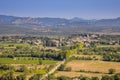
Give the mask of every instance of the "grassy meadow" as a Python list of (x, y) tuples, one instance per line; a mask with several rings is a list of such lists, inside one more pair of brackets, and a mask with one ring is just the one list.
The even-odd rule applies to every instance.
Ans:
[[(36, 59), (38, 58), (31, 60), (33, 59), (25, 58), (20, 58), (22, 59), (18, 58), (20, 59), (15, 58), (17, 59), (7, 58), (0, 58), (0, 64), (39, 64), (39, 59)], [(42, 63), (45, 64), (54, 64), (58, 62), (54, 60), (53, 60), (42, 60)]]

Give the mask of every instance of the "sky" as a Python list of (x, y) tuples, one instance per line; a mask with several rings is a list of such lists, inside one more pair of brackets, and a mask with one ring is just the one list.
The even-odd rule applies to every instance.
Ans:
[(19, 16), (24, 17), (22, 16), (29, 17), (53, 17), (58, 18), (56, 17), (63, 18), (70, 18), (77, 17), (87, 19), (100, 19), (113, 18), (120, 17), (120, 0), (0, 0), (0, 15), (6, 15)]

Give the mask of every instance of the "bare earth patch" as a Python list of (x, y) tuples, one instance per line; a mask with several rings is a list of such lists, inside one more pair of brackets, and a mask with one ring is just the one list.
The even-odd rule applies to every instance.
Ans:
[(74, 60), (69, 62), (65, 65), (68, 67), (71, 67), (72, 69), (72, 71), (78, 71), (82, 70), (89, 71), (94, 71), (95, 73), (95, 71), (107, 73), (110, 68), (116, 69), (116, 72), (120, 72), (120, 63), (118, 62), (112, 62), (98, 61), (90, 61), (78, 60)]
[(57, 77), (62, 76), (75, 77), (77, 77), (81, 75), (91, 77), (96, 76), (100, 78), (102, 78), (100, 77), (104, 74), (91, 73), (87, 73), (77, 72), (68, 72), (64, 71), (60, 71), (54, 75)]

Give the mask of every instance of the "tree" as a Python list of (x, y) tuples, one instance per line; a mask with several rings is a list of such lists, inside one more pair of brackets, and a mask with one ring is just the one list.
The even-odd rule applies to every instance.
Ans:
[(56, 78), (52, 75), (48, 75), (47, 80), (54, 80)]
[(28, 68), (25, 66), (21, 66), (21, 68), (17, 71), (22, 72), (24, 72), (26, 75), (28, 72)]
[(14, 80), (15, 79), (13, 73), (13, 71), (12, 71), (8, 72), (8, 73), (1, 76), (1, 80)]
[(30, 80), (40, 80), (42, 76), (43, 75), (37, 74), (36, 74), (29, 79)]
[(59, 71), (63, 71), (65, 67), (65, 65), (63, 63), (58, 69)]
[(25, 74), (23, 75), (16, 76), (16, 80), (26, 80), (26, 75)]
[(42, 59), (39, 59), (39, 65), (42, 65), (43, 64)]
[(79, 79), (82, 80), (90, 80), (90, 78), (85, 76), (80, 76)]
[(91, 80), (99, 80), (99, 78), (97, 77), (92, 77)]
[(0, 65), (0, 70), (9, 70), (9, 66), (7, 65)]
[(83, 45), (80, 41), (79, 43), (76, 43), (73, 47), (74, 50), (75, 48), (78, 54), (79, 52), (79, 51), (82, 47), (83, 49)]
[(114, 80), (120, 80), (120, 73), (118, 73), (113, 76), (114, 78)]
[(69, 71), (73, 70), (72, 69), (71, 67), (68, 67), (64, 70)]
[(58, 80), (70, 80), (70, 78), (65, 76), (61, 76), (56, 79)]
[(106, 75), (102, 76), (102, 79), (100, 80), (114, 80), (113, 77)]
[(92, 43), (91, 41), (90, 46), (95, 48), (96, 46), (96, 45), (93, 41)]
[(79, 49), (83, 48), (83, 44), (80, 42), (78, 43), (77, 43), (72, 47), (75, 49)]
[(114, 69), (109, 69), (109, 74), (114, 74), (116, 70)]
[(61, 51), (59, 54), (59, 57), (57, 57), (61, 59), (59, 60), (67, 59), (68, 57), (68, 50), (63, 50), (65, 51)]

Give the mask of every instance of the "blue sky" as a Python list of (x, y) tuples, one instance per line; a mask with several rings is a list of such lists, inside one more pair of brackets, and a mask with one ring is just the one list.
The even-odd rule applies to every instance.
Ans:
[(113, 18), (120, 17), (120, 0), (0, 0), (0, 14), (3, 15), (11, 15), (18, 16), (35, 17), (52, 17), (69, 18), (78, 17), (88, 19), (94, 19), (109, 18)]

